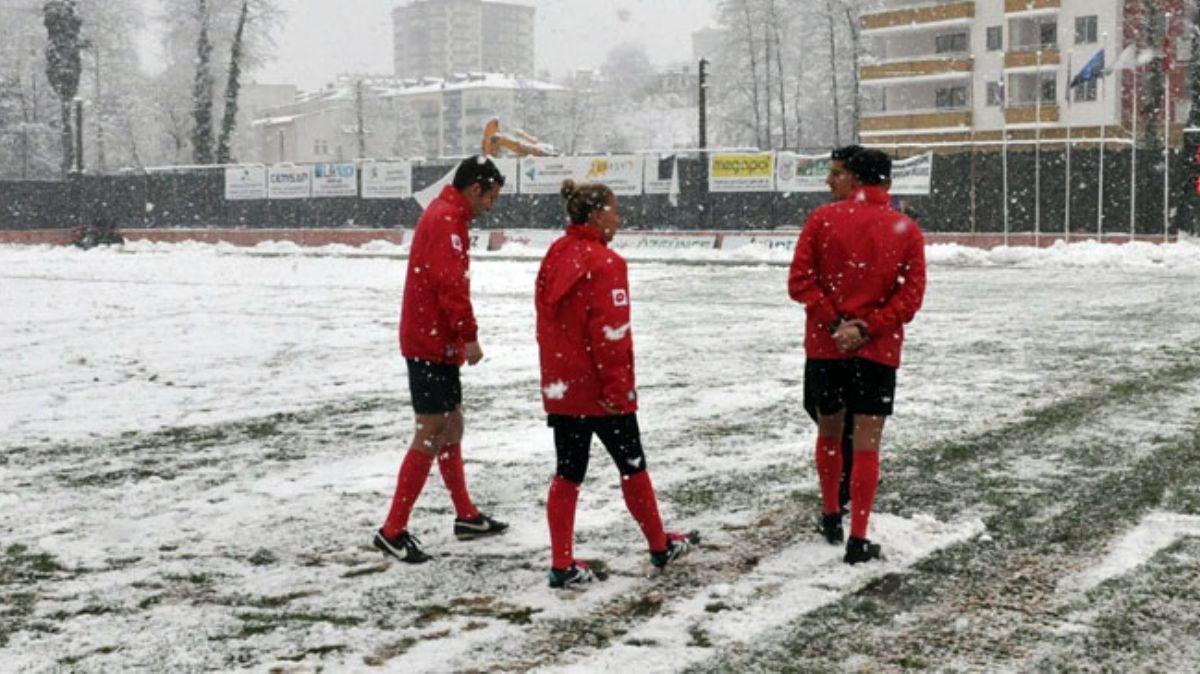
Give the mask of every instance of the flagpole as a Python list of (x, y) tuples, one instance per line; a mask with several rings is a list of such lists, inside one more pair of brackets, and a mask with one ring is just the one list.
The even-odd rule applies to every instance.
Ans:
[(1131, 148), (1130, 213), (1130, 242), (1134, 242), (1136, 235), (1137, 171), (1138, 128), (1140, 102), (1139, 97), (1139, 68), (1135, 60), (1133, 70), (1132, 113)]
[(1041, 68), (1042, 64), (1042, 51), (1039, 47), (1036, 56), (1037, 67), (1036, 71), (1035, 104), (1035, 220), (1034, 239), (1035, 247), (1040, 247), (1040, 226), (1041, 212), (1040, 195), (1041, 191), (1040, 172), (1041, 164), (1040, 160), (1041, 150), (1041, 117), (1042, 89), (1043, 85)]
[(1003, 95), (1002, 104), (1002, 165), (1003, 219), (1003, 239), (1005, 248), (1009, 246), (1009, 235), (1010, 231), (1009, 216), (1008, 173), (1008, 150), (1007, 97), (1007, 81), (1005, 75), (1001, 69), (1000, 79), (1001, 91)]
[[(1107, 132), (1107, 85), (1106, 78), (1100, 78), (1102, 108), (1105, 112), (1101, 121), (1101, 134), (1099, 146), (1098, 198), (1097, 219), (1097, 242), (1103, 241), (1103, 217), (1105, 182), (1104, 180), (1105, 168), (1104, 162), (1105, 144)], [(1102, 43), (1107, 51), (1108, 43), (1108, 36), (1105, 32), (1102, 37)]]
[(1070, 86), (1072, 75), (1072, 53), (1068, 50), (1067, 59), (1067, 75), (1065, 81), (1069, 85), (1065, 89), (1067, 114), (1066, 119), (1065, 174), (1065, 199), (1064, 222), (1064, 241), (1070, 242), (1071, 189), (1072, 185), (1071, 163), (1072, 149), (1071, 145), (1072, 135), (1072, 90)]
[(1171, 119), (1171, 78), (1170, 71), (1171, 61), (1170, 48), (1171, 12), (1165, 12), (1165, 22), (1163, 67), (1165, 84), (1164, 99), (1164, 145), (1163, 149), (1164, 167), (1163, 195), (1164, 199), (1163, 212), (1163, 229), (1164, 243), (1169, 242), (1169, 195)]

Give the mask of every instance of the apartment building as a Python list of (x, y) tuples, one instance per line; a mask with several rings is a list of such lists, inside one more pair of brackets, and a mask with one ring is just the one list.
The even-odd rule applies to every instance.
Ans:
[(481, 72), (510, 73), (529, 77), (534, 71), (534, 7), (521, 4), (497, 2), (489, 0), (403, 0), (393, 9), (394, 55), (395, 75), (402, 78), (449, 77), (456, 73)]
[[(865, 141), (875, 143), (962, 143), (1002, 138), (1064, 138), (1070, 125), (1073, 138), (1100, 137), (1129, 138), (1135, 105), (1142, 106), (1146, 94), (1140, 86), (1134, 94), (1135, 70), (1122, 70), (1069, 90), (1069, 83), (1099, 51), (1104, 51), (1105, 65), (1112, 68), (1127, 45), (1147, 43), (1141, 0), (883, 0), (861, 17), (861, 34), (868, 57), (861, 64), (859, 74), (864, 100), (859, 132)], [(1157, 0), (1161, 11), (1170, 12), (1167, 46), (1173, 57), (1185, 51), (1183, 0)], [(1170, 70), (1175, 122), (1179, 122), (1185, 78), (1182, 68)], [(1136, 73), (1144, 82), (1146, 66)]]

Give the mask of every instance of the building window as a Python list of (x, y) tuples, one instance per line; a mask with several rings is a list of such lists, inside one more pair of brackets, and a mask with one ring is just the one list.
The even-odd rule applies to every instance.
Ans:
[(967, 52), (968, 36), (966, 33), (955, 33), (957, 34), (940, 35), (936, 37), (935, 44), (935, 50), (937, 54), (958, 53), (963, 53)]
[(988, 51), (999, 51), (1003, 49), (1003, 30), (1001, 26), (987, 27), (986, 36), (986, 47)]
[(1044, 48), (1053, 48), (1057, 47), (1057, 24), (1053, 22), (1039, 24), (1040, 46)]
[(1041, 92), (1043, 104), (1054, 104), (1057, 100), (1056, 91), (1057, 93), (1057, 82), (1054, 76), (1041, 79)]
[(1074, 88), (1074, 102), (1093, 102), (1097, 100), (1098, 80), (1094, 79), (1079, 85)]
[(965, 86), (953, 86), (949, 87), (939, 87), (936, 92), (936, 107), (940, 109), (958, 109), (966, 107), (967, 95), (967, 90)]
[(1077, 17), (1075, 21), (1075, 44), (1097, 43), (1098, 39), (1098, 17), (1094, 15), (1090, 16)]
[(1001, 84), (998, 82), (987, 82), (987, 99), (986, 103), (988, 107), (1000, 107), (1003, 102), (1003, 90)]
[(328, 142), (323, 140), (314, 140), (314, 155), (321, 156), (329, 154), (329, 149)]

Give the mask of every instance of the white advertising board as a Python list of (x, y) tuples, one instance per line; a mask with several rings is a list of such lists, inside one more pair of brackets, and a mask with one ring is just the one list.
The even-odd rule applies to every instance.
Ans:
[(262, 165), (241, 165), (225, 168), (225, 199), (230, 201), (241, 200), (255, 200), (267, 198), (267, 174), (266, 167)]
[(313, 179), (312, 186), (312, 197), (354, 197), (358, 195), (356, 166), (351, 163), (319, 163), (312, 166)]
[(561, 188), (562, 181), (569, 178), (579, 182), (600, 182), (606, 184), (618, 195), (634, 195), (642, 193), (642, 158), (637, 155), (609, 155), (590, 157), (522, 157), (520, 163), (520, 180), (519, 193), (524, 194), (557, 194)]
[(826, 180), (832, 162), (829, 154), (815, 155), (804, 155), (788, 152), (778, 152), (776, 162), (776, 190), (784, 193), (801, 192), (828, 192)]
[(362, 199), (403, 199), (413, 196), (412, 183), (412, 164), (407, 161), (371, 161), (363, 164), (362, 171)]
[(891, 195), (927, 195), (931, 194), (933, 156), (931, 152), (927, 154), (893, 162)]
[(273, 200), (280, 199), (299, 199), (308, 198), (311, 193), (311, 169), (307, 166), (297, 166), (290, 164), (278, 164), (270, 167), (268, 173), (268, 197)]

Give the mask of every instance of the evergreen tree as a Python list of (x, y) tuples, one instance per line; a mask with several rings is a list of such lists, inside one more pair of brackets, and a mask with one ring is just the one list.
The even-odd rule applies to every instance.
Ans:
[(198, 0), (198, 7), (199, 30), (197, 40), (197, 58), (192, 100), (193, 116), (192, 144), (194, 161), (198, 164), (212, 164), (214, 158), (212, 145), (213, 139), (212, 119), (213, 109), (213, 93), (214, 85), (211, 70), (212, 46), (208, 35), (210, 19), (206, 0)]
[(60, 102), (62, 158), (61, 170), (64, 176), (69, 172), (74, 161), (74, 154), (71, 117), (71, 103), (77, 93), (82, 67), (80, 34), (82, 22), (76, 13), (74, 0), (48, 0), (43, 6), (43, 17), (48, 36), (46, 51), (46, 75)]
[(249, 11), (249, 0), (243, 0), (233, 41), (231, 47), (229, 70), (224, 99), (225, 105), (217, 152), (217, 163), (224, 164), (231, 162), (230, 149), (231, 138), (236, 126), (238, 107), (238, 97), (240, 89), (240, 79), (243, 39)]

